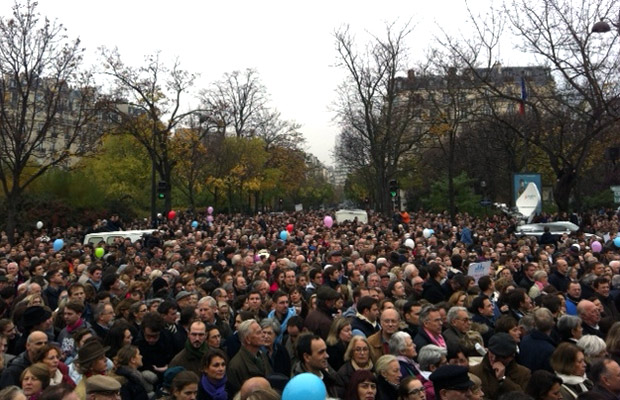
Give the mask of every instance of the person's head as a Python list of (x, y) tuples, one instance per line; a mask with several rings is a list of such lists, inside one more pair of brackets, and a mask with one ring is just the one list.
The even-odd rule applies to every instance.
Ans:
[(583, 331), (581, 318), (573, 315), (564, 315), (558, 319), (556, 326), (557, 326), (557, 330), (562, 340), (566, 340), (573, 339), (578, 340), (581, 338)]
[(351, 341), (352, 335), (351, 319), (343, 317), (336, 317), (332, 323), (326, 340), (326, 344), (332, 346), (340, 341), (346, 345)]
[(544, 333), (549, 334), (555, 325), (555, 321), (552, 314), (548, 309), (544, 308), (538, 308), (534, 313), (534, 322), (537, 330)]
[(378, 301), (377, 299), (369, 296), (364, 296), (359, 299), (357, 304), (357, 308), (358, 312), (370, 321), (375, 322), (379, 316), (379, 312)]
[(491, 364), (495, 362), (500, 362), (505, 365), (507, 365), (513, 360), (517, 350), (517, 343), (511, 335), (506, 333), (496, 333), (489, 339), (487, 356)]
[(197, 395), (198, 391), (198, 386), (199, 378), (194, 372), (190, 371), (181, 371), (176, 375), (172, 381), (171, 386), (171, 394), (175, 400), (196, 400)]
[(344, 355), (344, 360), (346, 361), (353, 360), (358, 366), (363, 367), (367, 366), (372, 357), (370, 346), (366, 338), (360, 335), (355, 335), (351, 340), (348, 345)]
[(58, 368), (60, 361), (62, 353), (59, 347), (53, 344), (47, 344), (37, 351), (36, 355), (31, 361), (34, 363), (42, 362), (49, 368), (50, 374), (54, 374)]
[(414, 325), (419, 325), (419, 316), (422, 308), (421, 304), (417, 301), (408, 301), (403, 308), (403, 315), (407, 323)]
[(447, 349), (434, 345), (426, 345), (419, 351), (418, 356), (418, 362), (421, 370), (424, 371), (432, 372), (439, 367), (447, 363)]
[(221, 346), (222, 336), (220, 331), (218, 327), (214, 325), (210, 324), (206, 326), (206, 341), (207, 345), (211, 348), (220, 348)]
[(383, 336), (387, 339), (399, 329), (400, 318), (400, 314), (394, 308), (389, 308), (382, 311), (380, 318), (380, 322), (382, 329)]
[(220, 381), (226, 374), (226, 367), (228, 363), (228, 359), (226, 354), (222, 350), (218, 349), (210, 349), (203, 357), (201, 361), (201, 370), (207, 378), (214, 382)]
[(375, 376), (371, 371), (365, 369), (361, 369), (355, 371), (351, 376), (347, 386), (347, 392), (345, 396), (345, 400), (374, 400), (377, 392), (377, 380)]
[(327, 352), (327, 348), (326, 344), (320, 336), (312, 333), (302, 334), (298, 339), (296, 345), (298, 358), (309, 372), (319, 372), (325, 370), (328, 366), (328, 360), (329, 356)]
[(114, 359), (115, 366), (127, 366), (132, 368), (137, 369), (143, 366), (142, 356), (138, 348), (134, 346), (130, 345), (126, 345), (119, 349)]
[(22, 389), (17, 386), (9, 386), (0, 390), (0, 399), (5, 400), (27, 400), (27, 398), (24, 394), (22, 390)]
[(272, 347), (281, 330), (281, 326), (279, 322), (274, 318), (266, 318), (261, 320), (259, 324), (262, 330), (263, 339), (264, 345), (270, 348)]
[(558, 377), (554, 374), (545, 370), (538, 370), (533, 372), (526, 388), (525, 392), (534, 398), (534, 400), (562, 400), (561, 387), (563, 382), (561, 378)]
[(465, 333), (470, 330), (471, 324), (471, 318), (466, 308), (458, 306), (454, 306), (449, 309), (447, 314), (447, 318), (448, 324), (461, 333)]
[(94, 337), (87, 340), (79, 349), (77, 359), (74, 361), (77, 365), (78, 372), (84, 375), (89, 374), (104, 374), (107, 368), (105, 353), (107, 349), (103, 347), (99, 339)]
[(436, 306), (431, 305), (422, 308), (419, 319), (422, 327), (434, 334), (437, 335), (441, 334), (443, 322), (440, 311)]
[(607, 350), (605, 341), (599, 337), (595, 335), (583, 335), (577, 342), (577, 347), (583, 350), (586, 360), (591, 360), (607, 356)]
[(508, 333), (513, 339), (516, 343), (520, 343), (521, 331), (519, 327), (517, 320), (513, 317), (508, 315), (504, 315), (497, 319), (495, 326), (495, 333)]
[(205, 343), (206, 339), (206, 327), (204, 322), (200, 321), (195, 321), (191, 323), (188, 334), (188, 339), (190, 343), (193, 348), (198, 349)]
[(592, 326), (596, 326), (600, 321), (601, 317), (600, 312), (598, 308), (592, 301), (586, 300), (581, 300), (577, 305), (577, 312), (579, 317), (587, 324)]
[(242, 346), (254, 353), (264, 344), (262, 330), (258, 322), (254, 319), (250, 319), (242, 322), (239, 326), (238, 331), (238, 335)]
[(26, 343), (26, 350), (30, 359), (35, 358), (37, 352), (44, 346), (48, 344), (48, 337), (44, 332), (40, 331), (34, 331), (29, 334)]
[(165, 323), (164, 319), (160, 313), (156, 312), (148, 312), (144, 317), (141, 325), (142, 331), (143, 336), (146, 342), (150, 345), (154, 345), (160, 340), (161, 332), (165, 328)]
[(567, 294), (574, 299), (579, 299), (581, 296), (582, 289), (581, 288), (581, 284), (577, 281), (571, 281), (568, 286), (567, 289)]
[(50, 380), (50, 372), (46, 364), (42, 363), (35, 363), (26, 368), (22, 373), (20, 377), (21, 386), (24, 392), (24, 395), (28, 397), (36, 395), (49, 386)]
[(572, 343), (562, 342), (554, 351), (550, 359), (550, 364), (554, 371), (566, 375), (584, 376), (586, 370), (586, 365), (585, 356), (582, 350)]
[(466, 367), (454, 365), (444, 365), (435, 370), (429, 377), (432, 382), (437, 400), (468, 400), (472, 394), (472, 388), (474, 384), (469, 378), (468, 371)]
[[(269, 382), (266, 378), (260, 376), (256, 376), (248, 379), (242, 385), (239, 393), (241, 400), (246, 400), (254, 393), (258, 393), (270, 390), (272, 390), (271, 386)], [(267, 400), (265, 399), (259, 399), (262, 400)]]
[(485, 317), (489, 318), (493, 317), (494, 313), (494, 307), (492, 303), (489, 298), (485, 295), (480, 295), (473, 299), (470, 309), (471, 313), (481, 315)]
[(425, 388), (423, 384), (417, 377), (413, 376), (409, 376), (402, 379), (399, 386), (398, 391), (398, 400), (426, 400), (426, 395)]
[(78, 300), (71, 300), (64, 306), (63, 317), (66, 325), (70, 326), (75, 324), (81, 317), (83, 313), (85, 308), (83, 303)]
[[(74, 391), (73, 387), (66, 383), (62, 382), (60, 384), (49, 386), (43, 391), (39, 397), (39, 400), (79, 400), (78, 395)], [(2, 396), (0, 392), (0, 399), (6, 400)]]
[(402, 331), (398, 331), (391, 336), (388, 342), (390, 353), (396, 356), (404, 356), (412, 359), (417, 356), (415, 345), (411, 337), (408, 333)]
[(380, 356), (375, 365), (375, 370), (378, 375), (382, 376), (387, 381), (395, 385), (399, 385), (401, 376), (400, 366), (397, 358), (392, 354)]
[(272, 300), (275, 307), (275, 313), (281, 316), (287, 315), (289, 306), (289, 296), (285, 292), (278, 290), (272, 296)]

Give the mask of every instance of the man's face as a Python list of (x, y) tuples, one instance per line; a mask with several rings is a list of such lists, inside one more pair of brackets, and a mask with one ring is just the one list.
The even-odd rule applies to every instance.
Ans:
[(380, 320), (383, 332), (389, 336), (390, 336), (398, 330), (399, 326), (400, 319), (399, 315), (397, 311), (393, 309), (385, 309), (381, 315), (381, 320)]
[(285, 272), (284, 282), (287, 287), (291, 287), (295, 286), (295, 272), (291, 270)]
[(152, 330), (151, 328), (145, 327), (144, 330), (144, 337), (146, 341), (150, 346), (154, 345), (159, 341), (161, 332)]
[(471, 319), (466, 311), (459, 311), (456, 316), (452, 321), (452, 325), (459, 331), (463, 333), (469, 331), (471, 324)]
[(424, 323), (424, 327), (433, 334), (438, 335), (441, 333), (442, 325), (443, 324), (442, 319), (440, 312), (436, 311), (431, 311), (428, 315), (427, 319)]
[(380, 279), (378, 275), (373, 275), (368, 278), (367, 287), (370, 288), (375, 288), (380, 286)]
[(81, 316), (81, 314), (79, 314), (73, 310), (67, 307), (66, 306), (63, 312), (63, 318), (65, 322), (66, 325), (72, 325), (74, 324), (78, 321)]
[(404, 285), (402, 282), (398, 282), (394, 285), (393, 296), (397, 298), (401, 298), (405, 297), (405, 290)]
[(620, 368), (619, 364), (615, 361), (606, 361), (606, 367), (607, 373), (602, 375), (601, 380), (604, 386), (611, 392), (616, 395), (620, 394)]
[(527, 266), (529, 267), (525, 270), (525, 274), (529, 279), (533, 279), (533, 276), (536, 270), (536, 269), (532, 264), (531, 266)]
[(287, 296), (281, 296), (277, 298), (275, 306), (275, 312), (279, 314), (280, 315), (285, 315), (288, 311), (289, 301)]
[(109, 326), (111, 324), (114, 317), (114, 310), (112, 305), (110, 304), (106, 304), (102, 313), (100, 317), (100, 321), (101, 325), (105, 326)]
[(43, 347), (48, 344), (48, 339), (46, 334), (42, 332), (35, 332), (37, 333), (32, 333), (29, 339), (26, 343), (26, 349), (30, 355), (34, 355), (37, 351)]
[(207, 303), (209, 302), (202, 302), (204, 303), (200, 303), (198, 307), (198, 311), (200, 319), (204, 322), (211, 322), (214, 320), (215, 314), (215, 310)]
[(480, 309), (479, 310), (480, 314), (486, 317), (492, 317), (494, 314), (494, 307), (490, 300), (486, 298), (483, 302), (482, 308)]
[(176, 323), (176, 321), (178, 313), (177, 309), (175, 307), (171, 307), (163, 316), (164, 320), (166, 324), (172, 324)]
[(599, 323), (601, 318), (600, 312), (598, 308), (594, 303), (590, 302), (585, 305), (584, 310), (583, 320), (587, 323), (591, 325), (595, 325)]
[(79, 287), (73, 289), (70, 295), (70, 299), (73, 300), (78, 300), (82, 302), (84, 302), (85, 298), (85, 293), (83, 288)]
[(248, 345), (254, 348), (258, 348), (264, 345), (263, 335), (262, 334), (262, 330), (257, 322), (253, 322), (250, 327), (250, 331), (248, 335), (245, 339)]
[(238, 290), (242, 291), (246, 290), (247, 286), (247, 285), (246, 281), (244, 277), (237, 277), (236, 281), (236, 285), (235, 285)]
[(102, 276), (102, 271), (98, 269), (91, 274), (91, 279), (96, 283), (100, 281)]
[(610, 292), (610, 288), (609, 283), (600, 283), (595, 290), (598, 294), (605, 298), (608, 297)]
[(407, 314), (406, 312), (405, 314), (405, 318), (407, 322), (414, 325), (418, 325), (419, 323), (419, 315), (421, 310), (421, 306), (412, 306)]
[(592, 271), (596, 276), (600, 276), (604, 274), (605, 270), (605, 268), (603, 264), (599, 263), (596, 263)]
[(256, 311), (260, 309), (261, 303), (261, 298), (259, 294), (258, 293), (254, 293), (249, 295), (249, 306), (251, 310)]
[(315, 371), (324, 370), (328, 367), (328, 360), (329, 356), (327, 353), (327, 348), (325, 342), (321, 338), (312, 340), (311, 345), (312, 354), (304, 354), (304, 361), (309, 370)]
[(200, 348), (206, 339), (206, 328), (204, 323), (200, 322), (195, 322), (191, 324), (190, 329), (188, 336), (191, 344), (196, 349)]
[(578, 283), (570, 283), (568, 287), (567, 292), (571, 298), (577, 298), (577, 299), (581, 297), (581, 285)]
[(561, 259), (556, 261), (557, 270), (562, 274), (566, 274), (568, 269), (568, 264), (565, 260)]

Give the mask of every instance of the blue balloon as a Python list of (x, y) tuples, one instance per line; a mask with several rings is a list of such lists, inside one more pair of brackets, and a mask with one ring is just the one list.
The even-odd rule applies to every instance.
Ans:
[(53, 244), (53, 249), (58, 252), (59, 251), (63, 248), (64, 244), (64, 243), (63, 239), (56, 239)]
[(620, 234), (614, 238), (613, 242), (616, 247), (620, 248)]
[(191, 224), (192, 228), (197, 228), (198, 226), (198, 222), (194, 220)]
[(325, 400), (327, 394), (325, 386), (321, 379), (317, 376), (311, 373), (302, 373), (292, 378), (285, 386), (281, 400)]
[(280, 239), (283, 240), (287, 240), (288, 236), (288, 232), (286, 230), (282, 230), (280, 233)]

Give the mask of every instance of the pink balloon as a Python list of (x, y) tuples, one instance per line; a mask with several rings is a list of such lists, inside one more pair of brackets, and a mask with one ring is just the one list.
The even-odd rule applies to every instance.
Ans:
[(324, 217), (324, 223), (326, 227), (331, 228), (333, 224), (333, 220), (331, 216), (330, 217), (329, 215)]
[(207, 217), (207, 221), (209, 222), (213, 222), (213, 217), (212, 215), (208, 215)]
[(601, 252), (602, 248), (602, 246), (600, 242), (599, 241), (595, 241), (591, 243), (591, 248), (593, 252), (597, 253)]
[(208, 214), (212, 214), (214, 210), (212, 206), (209, 206), (207, 209)]
[(169, 220), (173, 220), (176, 216), (176, 212), (174, 210), (170, 210), (168, 214), (168, 218)]

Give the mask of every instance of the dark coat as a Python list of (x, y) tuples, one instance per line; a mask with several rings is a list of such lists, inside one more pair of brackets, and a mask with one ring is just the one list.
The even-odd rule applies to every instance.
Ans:
[(556, 270), (553, 270), (551, 274), (549, 275), (548, 280), (549, 284), (553, 285), (558, 291), (563, 292), (565, 293), (568, 287), (569, 282), (570, 284), (570, 279), (566, 276), (560, 273)]
[(351, 326), (353, 331), (358, 330), (364, 334), (367, 338), (381, 329), (380, 325), (377, 323), (374, 327), (367, 321), (359, 318), (357, 316), (352, 319)]
[(201, 365), (202, 355), (198, 356), (188, 351), (185, 348), (177, 354), (174, 357), (170, 362), (169, 367), (181, 366), (188, 370), (193, 372), (200, 377), (201, 371)]
[(135, 345), (139, 348), (143, 358), (143, 365), (141, 370), (149, 370), (154, 372), (159, 375), (154, 369), (153, 366), (162, 367), (168, 365), (172, 358), (177, 353), (170, 350), (174, 349), (173, 342), (169, 331), (163, 329), (160, 333), (160, 338), (154, 345), (150, 345), (141, 334)]
[(335, 345), (327, 345), (327, 352), (329, 356), (328, 362), (335, 370), (340, 370), (341, 366), (345, 364), (344, 357), (347, 347), (345, 343), (340, 340), (338, 340)]
[(0, 377), (0, 388), (4, 388), (13, 385), (21, 387), (20, 377), (22, 373), (27, 367), (31, 365), (31, 362), (26, 351), (24, 351), (17, 356), (13, 359), (11, 361)]
[(242, 385), (247, 379), (258, 376), (263, 377), (267, 377), (273, 372), (269, 361), (266, 355), (259, 351), (256, 356), (252, 354), (243, 346), (231, 360), (228, 366), (227, 371), (228, 381), (232, 389), (231, 393), (235, 393), (239, 391)]
[(274, 373), (280, 373), (288, 377), (290, 376), (291, 372), (291, 361), (288, 352), (284, 346), (276, 343), (274, 343), (274, 349), (271, 355), (264, 351), (268, 358), (271, 366)]
[[(344, 398), (345, 388), (345, 384), (335, 370), (328, 365), (327, 369), (321, 371), (323, 375), (323, 382), (327, 390), (328, 397), (340, 398)], [(303, 362), (297, 362), (293, 367), (292, 376), (298, 375), (302, 373), (308, 372), (305, 368)]]
[(413, 340), (416, 347), (416, 351), (417, 351), (419, 355), (419, 352), (424, 346), (431, 344), (435, 344), (434, 343), (423, 328), (421, 326), (417, 334)]
[(423, 287), (423, 295), (422, 293), (423, 298), (433, 304), (436, 304), (440, 302), (445, 300), (445, 295), (439, 282), (434, 279), (430, 278), (424, 282)]
[(114, 376), (121, 384), (121, 389), (120, 391), (122, 400), (148, 400), (148, 396), (144, 380), (140, 373), (136, 370), (123, 366), (119, 366), (115, 372), (116, 376)]
[(550, 336), (538, 330), (534, 329), (521, 340), (518, 360), (520, 364), (526, 367), (532, 371), (543, 369), (553, 373), (549, 360), (556, 347), (556, 343), (552, 340)]
[(505, 375), (506, 379), (500, 384), (489, 361), (487, 355), (480, 364), (470, 367), (470, 372), (477, 376), (481, 379), (482, 383), (481, 387), (486, 398), (491, 399), (497, 399), (503, 394), (515, 391), (524, 392), (527, 385), (531, 377), (531, 373), (529, 369), (516, 363), (514, 360), (507, 365)]
[(398, 398), (397, 391), (397, 387), (388, 382), (382, 375), (378, 375), (377, 380), (377, 387), (376, 400), (393, 400)]
[(333, 321), (327, 310), (324, 309), (319, 306), (317, 309), (310, 311), (304, 322), (304, 326), (311, 332), (318, 334), (323, 340), (326, 340)]

